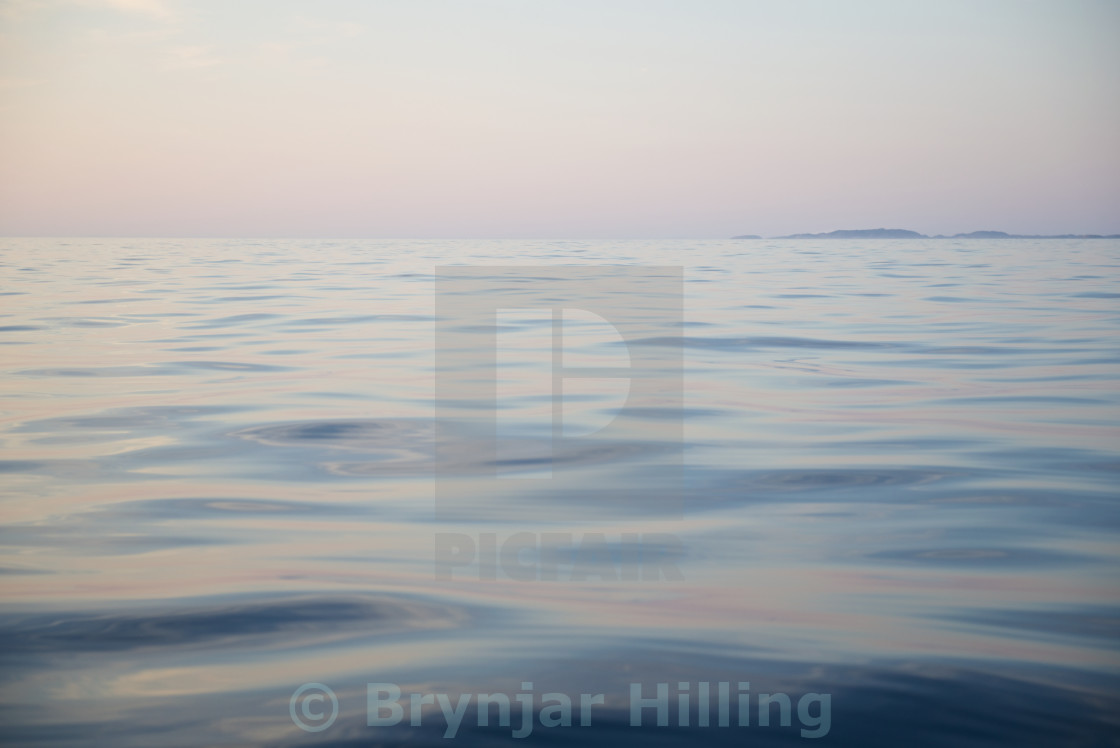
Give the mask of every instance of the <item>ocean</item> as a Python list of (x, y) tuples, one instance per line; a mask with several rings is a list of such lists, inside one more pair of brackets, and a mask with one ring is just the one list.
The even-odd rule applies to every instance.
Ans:
[(450, 241), (146, 239), (0, 239), (1, 349), (0, 736), (5, 744), (35, 746), (578, 745), (1099, 746), (1120, 744), (1120, 494), (1120, 240)]

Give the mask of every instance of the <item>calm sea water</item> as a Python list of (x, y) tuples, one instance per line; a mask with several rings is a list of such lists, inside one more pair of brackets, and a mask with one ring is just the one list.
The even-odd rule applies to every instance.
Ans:
[[(479, 242), (6, 239), (0, 245), (2, 374), (0, 713), (4, 742), (15, 745), (234, 746), (493, 744), (512, 742), (524, 702), (535, 722), (523, 744), (957, 746), (1116, 745), (1119, 732), (1120, 532), (1120, 243), (1112, 241), (939, 241)], [(470, 448), (472, 403), (461, 403), (466, 448), (440, 458), (434, 421), (434, 268), (457, 265), (599, 266), (622, 277), (637, 265), (684, 266), (683, 329), (640, 345), (683, 354), (682, 403), (641, 411), (649, 434), (549, 460), (551, 312), (524, 308), (521, 296), (499, 314), (499, 453)], [(619, 413), (627, 381), (604, 379), (566, 392), (564, 426), (590, 433)], [(571, 317), (569, 329), (586, 366), (625, 366), (635, 353), (594, 320)], [(369, 726), (369, 682), (400, 688), (403, 719), (395, 726)], [(675, 460), (684, 484), (678, 512), (640, 500)], [(433, 472), (442, 459), (472, 512), (436, 511)], [(510, 726), (477, 727), (477, 693), (505, 694), (514, 706)], [(411, 725), (410, 694), (471, 697), (452, 740), (441, 700), (420, 701)], [(573, 726), (543, 727), (541, 708), (564, 704), (558, 693), (573, 699)], [(457, 542), (450, 576), (437, 567), (437, 537)], [(634, 683), (649, 703), (631, 727)], [(657, 725), (658, 684), (665, 684), (666, 726)], [(477, 477), (502, 469), (506, 478), (483, 491)], [(745, 697), (751, 724), (737, 727), (739, 697)], [(683, 423), (679, 450), (662, 438)], [(602, 500), (607, 494), (638, 498), (623, 505)], [(580, 693), (603, 697), (581, 711)]]

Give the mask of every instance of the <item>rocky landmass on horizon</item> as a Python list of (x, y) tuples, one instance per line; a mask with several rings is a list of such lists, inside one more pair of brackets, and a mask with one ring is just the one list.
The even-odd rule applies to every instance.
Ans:
[[(916, 238), (930, 239), (1120, 239), (1120, 234), (1105, 235), (1091, 234), (1028, 235), (989, 230), (976, 231), (951, 235), (927, 235), (904, 229), (895, 229), (875, 228), (877, 229), (839, 230), (823, 233), (801, 233), (769, 238), (778, 239), (910, 239)], [(762, 239), (760, 235), (741, 235), (732, 237), (732, 239)]]

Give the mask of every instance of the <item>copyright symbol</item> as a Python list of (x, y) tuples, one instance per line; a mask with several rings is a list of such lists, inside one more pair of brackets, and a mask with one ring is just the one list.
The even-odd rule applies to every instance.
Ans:
[(293, 723), (306, 732), (318, 732), (329, 728), (338, 716), (339, 707), (336, 695), (329, 687), (320, 683), (305, 683), (294, 691), (289, 704), (289, 712)]

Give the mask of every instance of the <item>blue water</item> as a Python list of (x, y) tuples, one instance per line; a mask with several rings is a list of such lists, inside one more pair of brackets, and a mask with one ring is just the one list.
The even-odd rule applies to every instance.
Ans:
[[(1108, 240), (539, 241), (3, 240), (0, 244), (1, 367), (0, 738), (8, 745), (210, 746), (583, 744), (596, 745), (1092, 746), (1120, 744), (1120, 544), (1120, 242)], [(619, 418), (637, 381), (607, 378), (565, 384), (564, 430), (556, 432), (551, 305), (566, 306), (550, 272), (521, 273), (516, 266), (583, 266), (609, 280), (599, 295), (665, 328), (627, 342), (595, 317), (564, 317), (565, 365), (624, 369), (643, 357), (665, 364), (665, 401)], [(488, 265), (482, 299), (498, 299), (494, 387), (470, 358), (480, 331), (454, 301), (437, 312), (435, 274)], [(367, 683), (396, 685), (405, 711), (411, 695), (474, 695), (452, 739), (438, 699), (394, 725), (369, 726)], [(643, 266), (683, 267), (683, 320), (674, 321), (671, 292), (624, 297), (623, 287)], [(750, 725), (719, 727), (719, 683), (747, 697)], [(477, 726), (476, 694), (507, 694), (512, 725)], [(552, 693), (571, 697), (573, 726), (545, 727), (538, 717)], [(649, 700), (667, 683), (666, 726), (651, 705), (631, 727), (632, 684)], [(339, 704), (333, 722), (317, 732), (333, 704), (292, 694), (312, 682), (329, 688)], [(467, 358), (437, 358), (435, 329), (442, 324)], [(459, 385), (499, 393), (494, 401), (445, 396)], [(778, 696), (759, 725), (760, 694), (789, 697), (788, 726)], [(524, 693), (534, 729), (515, 741)], [(632, 426), (621, 438), (596, 438), (612, 419)], [(580, 722), (579, 694), (602, 695)], [(440, 567), (449, 537), (460, 554)]]

